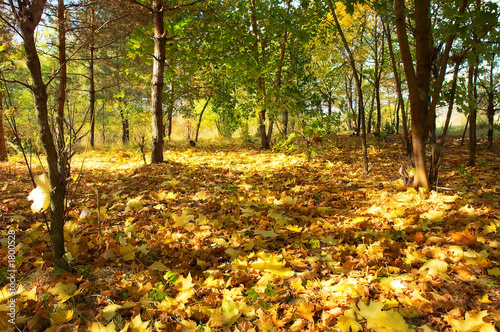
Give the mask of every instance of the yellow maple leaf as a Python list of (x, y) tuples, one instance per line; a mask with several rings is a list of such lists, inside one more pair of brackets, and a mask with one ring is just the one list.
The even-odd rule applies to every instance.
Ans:
[(59, 281), (56, 285), (48, 290), (51, 293), (58, 296), (61, 304), (62, 303), (63, 303), (72, 297), (78, 294), (77, 287), (74, 283), (70, 283), (66, 284)]
[(386, 332), (407, 332), (411, 331), (409, 326), (401, 315), (397, 312), (391, 309), (390, 310), (382, 311), (384, 304), (383, 302), (372, 301), (368, 306), (362, 302), (358, 303), (359, 310), (359, 314), (366, 319), (366, 327), (375, 331)]
[(190, 213), (186, 210), (184, 210), (181, 216), (175, 215), (177, 214), (172, 214), (171, 217), (174, 222), (174, 224), (170, 226), (174, 228), (179, 227), (183, 227), (188, 222), (194, 220), (194, 215), (187, 214)]
[(251, 263), (251, 267), (258, 270), (263, 270), (272, 273), (272, 274), (286, 278), (288, 278), (294, 275), (294, 272), (289, 268), (285, 268), (286, 261), (281, 262), (281, 255), (276, 256), (276, 255), (260, 252), (262, 253), (257, 254), (260, 256), (258, 260)]
[(31, 207), (33, 213), (41, 212), (46, 210), (50, 204), (50, 185), (49, 181), (45, 175), (42, 174), (34, 178), (37, 185), (37, 187), (31, 191), (28, 197), (28, 200), (33, 200)]
[(315, 306), (313, 303), (309, 302), (301, 302), (297, 307), (297, 315), (309, 321), (309, 322), (313, 322), (313, 317), (315, 313)]
[(188, 275), (189, 276), (183, 277), (181, 274), (177, 279), (177, 281), (175, 285), (175, 288), (182, 291), (191, 290), (194, 285), (192, 282), (192, 278), (189, 272)]
[(477, 332), (475, 331), (484, 332), (494, 332), (496, 331), (495, 327), (491, 324), (484, 322), (483, 318), (487, 316), (488, 314), (486, 310), (477, 313), (475, 316), (471, 316), (470, 312), (466, 312), (464, 320), (455, 319), (448, 315), (446, 318), (452, 327), (454, 331), (459, 332)]
[(53, 324), (57, 325), (61, 325), (66, 323), (70, 321), (73, 317), (74, 313), (73, 310), (59, 310), (49, 315), (50, 316), (50, 320)]
[(116, 327), (113, 321), (106, 326), (99, 322), (93, 322), (91, 326), (89, 327), (88, 331), (91, 332), (114, 332), (116, 331)]
[(135, 252), (136, 248), (131, 244), (129, 243), (128, 245), (124, 247), (125, 246), (120, 247), (120, 252), (121, 250), (123, 260), (126, 261), (130, 261), (134, 259), (135, 257)]
[(129, 327), (131, 332), (152, 332), (152, 328), (147, 326), (150, 324), (149, 323), (149, 321), (142, 322), (140, 315), (138, 315), (132, 319), (131, 323)]
[(424, 265), (418, 270), (423, 271), (427, 269), (428, 269), (428, 274), (432, 276), (436, 276), (440, 274), (440, 273), (444, 273), (446, 272), (448, 268), (448, 264), (444, 261), (437, 259), (431, 259), (424, 263)]
[(117, 304), (109, 304), (101, 310), (101, 316), (107, 320), (108, 321), (110, 321), (116, 314), (116, 312), (117, 310), (122, 308), (122, 306)]
[(357, 332), (363, 329), (362, 328), (361, 324), (357, 322), (356, 317), (357, 308), (355, 307), (345, 311), (343, 315), (338, 318), (336, 326), (337, 327), (339, 328), (341, 332), (351, 332), (349, 331), (356, 332)]

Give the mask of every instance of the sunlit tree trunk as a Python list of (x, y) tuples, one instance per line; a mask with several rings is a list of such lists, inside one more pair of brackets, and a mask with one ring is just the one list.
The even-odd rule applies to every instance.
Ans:
[(406, 27), (405, 5), (403, 0), (394, 0), (396, 24), (397, 32), (403, 64), (406, 75), (409, 92), (411, 114), (412, 140), (415, 168), (414, 186), (422, 187), (428, 190), (431, 188), (427, 173), (426, 162), (426, 146), (429, 130), (428, 117), (429, 119), (429, 97), (430, 79), (432, 64), (432, 35), (430, 15), (430, 0), (421, 0), (415, 1), (415, 25), (416, 71), (413, 62), (412, 53), (410, 49)]

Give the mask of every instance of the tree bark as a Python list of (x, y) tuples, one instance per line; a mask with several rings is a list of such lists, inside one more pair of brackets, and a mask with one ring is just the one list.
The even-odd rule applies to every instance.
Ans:
[(3, 119), (4, 114), (3, 103), (3, 95), (0, 91), (0, 161), (7, 161), (8, 157), (7, 154), (5, 136), (4, 132)]
[[(266, 83), (261, 72), (256, 80), (260, 103), (260, 110), (258, 114), (259, 118), (259, 129), (261, 140), (261, 149), (270, 149), (270, 144), (271, 138), (266, 131), (266, 115), (267, 111), (266, 106)], [(250, 6), (250, 13), (252, 30), (255, 40), (253, 47), (254, 47), (254, 52), (257, 62), (264, 64), (266, 60), (265, 54), (266, 46), (260, 35), (260, 32), (256, 16), (256, 0), (249, 0)], [(273, 122), (271, 121), (269, 125), (269, 134), (272, 134), (272, 130)], [(259, 43), (260, 45), (260, 55), (259, 52)]]
[(493, 149), (493, 144), (494, 122), (494, 115), (495, 111), (494, 98), (494, 89), (495, 91), (494, 82), (494, 60), (495, 54), (492, 54), (493, 58), (490, 63), (489, 78), (489, 85), (487, 89), (487, 97), (488, 101), (487, 108), (488, 130), (487, 134), (488, 142), (488, 149), (491, 150)]
[(162, 0), (152, 0), (152, 11), (154, 32), (153, 37), (154, 41), (153, 74), (151, 92), (152, 126), (152, 146), (151, 163), (158, 163), (163, 162), (164, 131), (163, 120), (163, 93), (164, 81), (165, 61), (166, 31), (164, 28), (164, 5)]
[(427, 191), (431, 189), (426, 166), (426, 144), (430, 126), (428, 122), (429, 116), (429, 93), (432, 64), (431, 65), (433, 47), (430, 14), (430, 0), (421, 0), (415, 1), (415, 23), (416, 71), (415, 69), (407, 35), (405, 9), (404, 0), (395, 0), (394, 3), (397, 33), (404, 68), (406, 75), (409, 93), (411, 116), (413, 155), (414, 153), (415, 170), (414, 185), (418, 187), (424, 187)]
[(469, 116), (469, 157), (468, 166), (475, 167), (476, 154), (477, 136), (476, 132), (477, 112), (477, 88), (476, 84), (477, 76), (477, 64), (473, 64), (469, 63), (468, 78), (468, 94)]
[(90, 29), (89, 50), (90, 51), (89, 58), (89, 94), (90, 132), (90, 145), (93, 149), (95, 145), (95, 103), (96, 93), (95, 88), (94, 65), (95, 39), (94, 38), (95, 29), (94, 24), (94, 10), (93, 5), (91, 5), (90, 12), (90, 21), (91, 25)]
[(67, 262), (64, 259), (65, 250), (64, 243), (64, 227), (65, 205), (66, 186), (65, 169), (58, 169), (59, 164), (58, 162), (59, 158), (54, 139), (50, 129), (47, 102), (47, 91), (46, 86), (43, 80), (40, 61), (36, 48), (35, 37), (35, 30), (39, 23), (45, 6), (46, 0), (33, 0), (30, 6), (18, 11), (11, 1), (11, 9), (15, 16), (21, 32), (23, 39), (26, 56), (26, 62), (33, 84), (31, 88), (35, 99), (35, 106), (41, 142), (46, 154), (49, 176), (50, 190), (50, 211), (51, 225), (49, 235), (51, 240), (54, 265), (63, 268), (67, 266)]

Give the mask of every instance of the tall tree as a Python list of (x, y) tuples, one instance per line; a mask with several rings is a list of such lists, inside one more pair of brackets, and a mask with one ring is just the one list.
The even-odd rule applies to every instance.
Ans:
[(336, 9), (335, 5), (333, 4), (331, 0), (328, 0), (328, 4), (335, 23), (335, 25), (342, 41), (345, 50), (348, 56), (348, 60), (354, 77), (358, 98), (358, 115), (360, 120), (361, 128), (362, 151), (363, 155), (363, 170), (365, 174), (368, 173), (368, 160), (366, 136), (365, 111), (363, 97), (361, 70), (358, 71), (353, 53), (349, 44), (345, 36), (337, 16)]
[(40, 22), (46, 4), (46, 0), (33, 0), (31, 1), (18, 1), (17, 6), (11, 1), (10, 7), (20, 31), (23, 41), (26, 58), (26, 64), (31, 76), (32, 82), (30, 88), (33, 93), (35, 100), (35, 105), (40, 137), (42, 145), (45, 151), (48, 168), (50, 192), (50, 234), (54, 264), (58, 267), (64, 267), (68, 264), (63, 258), (65, 253), (64, 240), (64, 227), (66, 184), (67, 165), (61, 161), (65, 158), (58, 150), (50, 128), (47, 103), (47, 87), (43, 79), (40, 60), (36, 47), (35, 38), (35, 30)]

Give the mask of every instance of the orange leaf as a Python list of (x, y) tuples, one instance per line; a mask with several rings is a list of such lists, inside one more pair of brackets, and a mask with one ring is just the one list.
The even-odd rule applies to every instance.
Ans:
[(461, 245), (472, 245), (477, 243), (477, 239), (476, 235), (472, 234), (468, 231), (464, 231), (462, 232), (452, 233), (451, 236), (455, 243)]
[(315, 307), (313, 303), (307, 302), (301, 302), (298, 306), (297, 311), (297, 315), (311, 322), (313, 322), (313, 317), (315, 313)]

